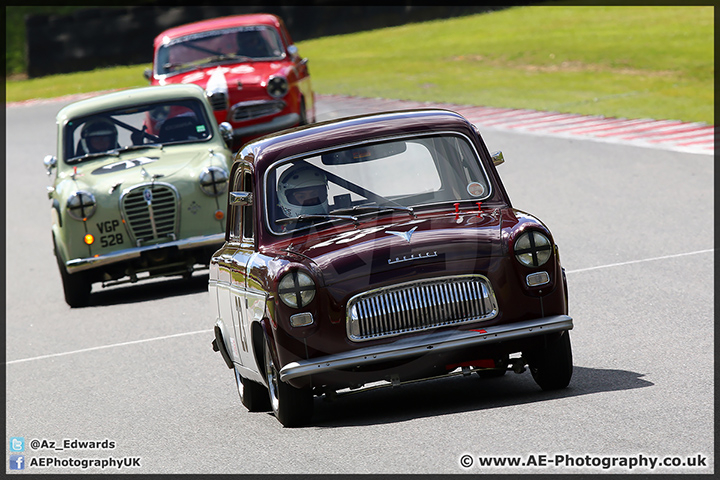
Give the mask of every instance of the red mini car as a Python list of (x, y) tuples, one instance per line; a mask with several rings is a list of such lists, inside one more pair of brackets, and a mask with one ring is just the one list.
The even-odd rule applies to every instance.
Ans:
[(558, 248), (548, 228), (533, 215), (513, 208), (495, 166), (503, 162), (501, 152), (490, 155), (477, 129), (461, 115), (447, 110), (427, 109), (374, 114), (324, 122), (255, 140), (237, 153), (230, 175), (225, 245), (210, 259), (209, 290), (216, 333), (213, 345), (234, 373), (242, 403), (252, 412), (270, 408), (284, 426), (300, 425), (311, 419), (315, 396), (331, 396), (382, 381), (392, 385), (449, 374), (501, 376), (509, 369), (521, 374), (528, 364), (534, 380), (543, 390), (567, 387), (573, 370), (565, 273), (561, 266)]
[(272, 14), (252, 14), (217, 18), (167, 29), (154, 39), (153, 69), (145, 71), (145, 76), (153, 86), (177, 83), (193, 83), (203, 87), (212, 104), (217, 122), (229, 122), (234, 129), (235, 146), (263, 135), (315, 121), (314, 97), (306, 58), (301, 57), (281, 19)]

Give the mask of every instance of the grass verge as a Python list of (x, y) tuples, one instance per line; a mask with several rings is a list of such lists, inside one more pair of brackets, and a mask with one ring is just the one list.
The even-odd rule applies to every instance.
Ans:
[[(512, 8), (495, 12), (299, 42), (300, 53), (309, 58), (313, 84), (317, 93), (347, 95), (513, 108), (523, 108), (616, 117), (670, 119), (714, 124), (714, 14), (712, 6), (564, 6), (560, 4)], [(6, 80), (7, 102), (146, 85), (142, 72), (148, 64), (18, 81)]]

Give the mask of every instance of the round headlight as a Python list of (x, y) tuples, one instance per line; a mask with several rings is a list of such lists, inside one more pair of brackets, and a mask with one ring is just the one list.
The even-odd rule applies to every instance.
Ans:
[(289, 86), (286, 78), (280, 76), (271, 77), (268, 81), (267, 90), (268, 94), (273, 97), (278, 98), (285, 96), (289, 90)]
[(301, 308), (307, 305), (314, 299), (315, 293), (315, 283), (309, 275), (303, 272), (297, 271), (293, 271), (284, 275), (281, 279), (278, 285), (278, 294), (283, 303), (289, 307), (294, 308)]
[(530, 267), (537, 267), (542, 265), (548, 261), (552, 253), (552, 246), (550, 240), (544, 235), (537, 231), (529, 231), (520, 235), (515, 242), (514, 247), (514, 254), (518, 261), (524, 265)]
[(84, 191), (77, 191), (68, 198), (66, 206), (69, 215), (73, 218), (77, 220), (83, 221), (90, 217), (95, 213), (96, 207), (96, 199), (92, 193)]
[(227, 190), (228, 182), (228, 174), (224, 169), (214, 166), (210, 166), (203, 170), (199, 177), (200, 188), (206, 195), (213, 196), (218, 196), (222, 194)]

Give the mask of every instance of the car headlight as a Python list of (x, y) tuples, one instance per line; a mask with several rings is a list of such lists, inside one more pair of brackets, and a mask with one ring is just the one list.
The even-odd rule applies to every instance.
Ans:
[(288, 93), (289, 89), (289, 85), (285, 77), (280, 76), (276, 76), (269, 79), (267, 85), (267, 91), (269, 95), (275, 98), (280, 98), (284, 96)]
[(76, 191), (68, 198), (66, 206), (68, 213), (71, 217), (77, 220), (83, 221), (91, 217), (96, 212), (96, 199), (92, 193), (85, 191)]
[(548, 261), (552, 253), (552, 246), (550, 240), (543, 234), (537, 231), (529, 231), (520, 235), (515, 242), (514, 247), (514, 253), (517, 260), (522, 264), (529, 267), (537, 267), (542, 265)]
[(199, 176), (200, 189), (207, 195), (212, 196), (218, 196), (222, 194), (227, 190), (228, 182), (228, 173), (220, 167), (211, 166), (204, 169)]
[(278, 285), (278, 294), (283, 303), (289, 307), (294, 308), (302, 308), (308, 304), (314, 299), (315, 293), (315, 283), (309, 275), (303, 272), (295, 270), (287, 273), (281, 279)]

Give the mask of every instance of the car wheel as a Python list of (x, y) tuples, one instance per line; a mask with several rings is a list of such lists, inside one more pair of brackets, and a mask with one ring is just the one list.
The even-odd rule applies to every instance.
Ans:
[(529, 367), (534, 380), (543, 390), (553, 390), (565, 388), (569, 383), (572, 376), (573, 366), (572, 354), (569, 331), (565, 331), (560, 335), (552, 339), (543, 340), (542, 346), (532, 353), (529, 357)]
[(69, 274), (66, 269), (56, 249), (55, 252), (56, 259), (61, 276), (66, 303), (73, 308), (88, 306), (91, 289), (91, 283), (86, 275), (82, 273)]
[(312, 391), (308, 388), (298, 389), (280, 380), (278, 371), (272, 356), (270, 347), (266, 341), (264, 350), (265, 364), (265, 372), (268, 388), (270, 404), (274, 414), (283, 426), (288, 427), (293, 427), (300, 426), (308, 422), (312, 416), (313, 402)]
[(267, 388), (257, 383), (247, 379), (241, 376), (237, 368), (234, 368), (237, 387), (241, 401), (246, 408), (251, 412), (264, 412), (270, 410), (270, 406)]

